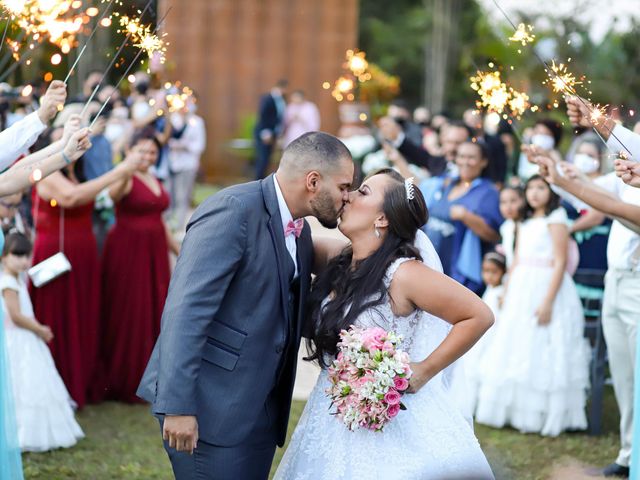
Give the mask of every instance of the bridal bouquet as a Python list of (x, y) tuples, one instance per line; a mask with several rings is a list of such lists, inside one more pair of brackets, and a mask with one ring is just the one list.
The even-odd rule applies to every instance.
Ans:
[(352, 431), (360, 427), (375, 431), (379, 431), (402, 410), (406, 409), (401, 400), (401, 396), (409, 388), (409, 379), (412, 374), (407, 353), (397, 349), (401, 338), (392, 332), (388, 332), (381, 328), (365, 328), (352, 327), (341, 331), (337, 357), (327, 371), (331, 385), (326, 391), (336, 409), (334, 414)]

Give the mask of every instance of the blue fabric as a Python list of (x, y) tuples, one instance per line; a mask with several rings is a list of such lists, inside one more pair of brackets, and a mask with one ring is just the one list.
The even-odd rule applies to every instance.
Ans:
[(431, 240), (442, 261), (444, 273), (476, 293), (481, 294), (484, 289), (480, 274), (483, 255), (494, 248), (493, 244), (483, 241), (461, 221), (452, 221), (450, 217), (450, 210), (453, 205), (462, 205), (469, 211), (481, 217), (491, 228), (498, 231), (503, 219), (499, 211), (499, 193), (493, 184), (487, 179), (479, 178), (474, 181), (466, 194), (452, 201), (448, 199), (451, 190), (460, 180), (456, 177), (449, 177), (444, 179), (441, 185), (433, 194), (429, 212), (430, 216), (429, 221), (423, 229)]
[(84, 174), (87, 181), (100, 177), (109, 171), (113, 168), (112, 149), (111, 144), (104, 135), (96, 135), (91, 138), (92, 146), (84, 155), (84, 163), (83, 161)]
[[(11, 386), (10, 371), (6, 349), (5, 330), (3, 314), (0, 308), (0, 479), (5, 480), (22, 480), (23, 478), (20, 448), (17, 437), (17, 428), (15, 414), (13, 392)], [(0, 229), (0, 250), (2, 250), (4, 245), (4, 237)]]
[(478, 256), (482, 257), (482, 248), (480, 238), (473, 233), (471, 229), (467, 229), (464, 235), (462, 244), (456, 264), (457, 271), (467, 278), (478, 284), (482, 284), (481, 262), (477, 261)]
[[(573, 237), (579, 247), (580, 259), (577, 268), (578, 271), (585, 269), (606, 271), (608, 268), (606, 252), (609, 235), (612, 223), (611, 219), (606, 218), (601, 224), (588, 230), (574, 233)], [(564, 200), (562, 204), (571, 220), (577, 220), (583, 213), (579, 212)]]

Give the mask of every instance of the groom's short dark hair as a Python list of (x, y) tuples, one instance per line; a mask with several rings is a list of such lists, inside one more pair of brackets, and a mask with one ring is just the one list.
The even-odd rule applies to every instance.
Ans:
[(340, 165), (344, 160), (352, 160), (351, 154), (347, 147), (335, 136), (322, 132), (309, 132), (302, 135), (289, 144), (285, 149), (280, 164), (280, 168), (291, 173), (302, 171), (319, 170), (332, 170)]

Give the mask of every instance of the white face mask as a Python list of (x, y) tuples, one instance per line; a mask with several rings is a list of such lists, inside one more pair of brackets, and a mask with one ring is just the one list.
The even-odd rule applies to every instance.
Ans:
[(554, 137), (544, 134), (534, 134), (531, 139), (531, 144), (536, 146), (544, 150), (550, 150), (554, 148), (555, 144)]
[(591, 174), (597, 172), (600, 167), (600, 163), (598, 159), (586, 154), (579, 153), (574, 155), (573, 162), (578, 169), (582, 172), (586, 174)]

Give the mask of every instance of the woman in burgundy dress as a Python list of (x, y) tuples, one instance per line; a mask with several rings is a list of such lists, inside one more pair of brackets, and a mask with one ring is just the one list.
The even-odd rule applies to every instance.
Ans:
[(100, 393), (96, 388), (96, 367), (99, 356), (100, 284), (100, 272), (96, 243), (92, 228), (92, 216), (94, 199), (99, 192), (119, 180), (130, 177), (137, 167), (137, 160), (131, 157), (103, 176), (82, 184), (82, 160), (60, 172), (56, 172), (39, 182), (33, 192), (33, 212), (36, 234), (33, 255), (34, 265), (59, 252), (61, 248), (71, 264), (71, 271), (38, 288), (29, 286), (35, 315), (38, 320), (52, 329), (54, 337), (49, 345), (58, 370), (74, 401), (81, 407), (88, 401), (95, 402), (100, 400)]
[(169, 249), (177, 254), (179, 247), (168, 230), (161, 215), (169, 206), (169, 197), (158, 180), (149, 172), (149, 168), (156, 163), (160, 152), (160, 145), (153, 132), (142, 131), (133, 138), (131, 148), (141, 159), (139, 168), (131, 178), (120, 181), (111, 187), (110, 195), (116, 204), (116, 224), (109, 233), (105, 245), (102, 262), (102, 314), (104, 329), (102, 340), (102, 358), (107, 379), (107, 398), (127, 402), (140, 402), (135, 393), (160, 330), (160, 320), (170, 280)]

